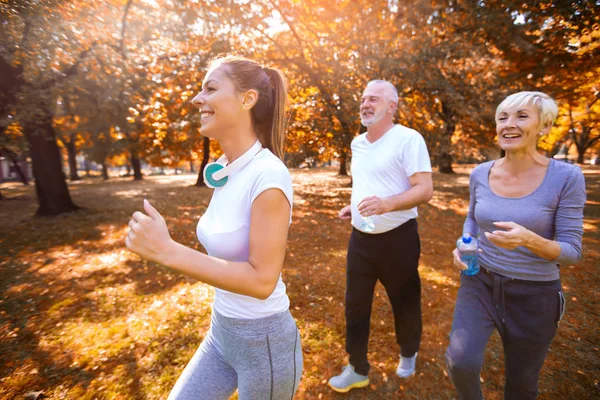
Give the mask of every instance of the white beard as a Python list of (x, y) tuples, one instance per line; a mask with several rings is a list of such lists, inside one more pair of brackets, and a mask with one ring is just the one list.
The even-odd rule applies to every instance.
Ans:
[(366, 118), (362, 116), (361, 117), (361, 124), (366, 127), (372, 126), (380, 121), (384, 118), (386, 114), (386, 110), (384, 109), (380, 109), (373, 114), (373, 116)]

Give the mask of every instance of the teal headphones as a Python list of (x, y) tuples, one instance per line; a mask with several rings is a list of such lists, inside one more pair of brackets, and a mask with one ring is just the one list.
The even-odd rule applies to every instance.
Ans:
[(258, 152), (262, 149), (262, 145), (258, 139), (253, 146), (241, 156), (230, 164), (226, 165), (227, 161), (225, 155), (221, 156), (216, 162), (210, 163), (204, 168), (203, 175), (204, 181), (207, 186), (214, 189), (224, 186), (227, 182), (228, 176), (239, 170), (251, 161)]

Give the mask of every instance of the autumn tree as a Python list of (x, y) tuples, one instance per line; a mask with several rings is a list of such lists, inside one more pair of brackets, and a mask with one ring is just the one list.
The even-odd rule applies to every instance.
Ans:
[(555, 129), (558, 133), (552, 137), (549, 145), (555, 148), (554, 142), (560, 144), (565, 143), (569, 145), (574, 145), (577, 151), (577, 162), (581, 164), (584, 160), (584, 156), (588, 150), (597, 149), (600, 142), (600, 69), (596, 68), (595, 70), (582, 74), (569, 83), (572, 89), (558, 93), (557, 97), (560, 108), (559, 118)]
[(79, 86), (70, 85), (69, 89), (64, 87), (57, 99), (56, 110), (53, 121), (58, 140), (67, 151), (69, 170), (69, 179), (72, 181), (80, 180), (78, 173), (78, 167), (76, 158), (80, 148), (84, 142), (84, 138), (82, 134), (82, 125), (88, 121), (89, 117), (88, 113), (93, 112), (94, 108), (92, 103), (87, 101), (89, 98), (89, 94), (83, 91)]
[(286, 152), (285, 163), (291, 167), (297, 167), (306, 161), (313, 164), (319, 161), (328, 161), (339, 156), (335, 151), (335, 147), (333, 143), (334, 133), (331, 132), (331, 121), (326, 116), (325, 110), (327, 105), (320, 96), (317, 87), (305, 85), (294, 78), (290, 86), (289, 95), (290, 96), (288, 133), (285, 145)]
[[(233, 17), (239, 19), (243, 25), (254, 32), (253, 45), (245, 48), (250, 52), (265, 52), (267, 58), (283, 69), (294, 83), (302, 84), (307, 88), (314, 87), (318, 92), (313, 96), (318, 99), (319, 106), (313, 111), (321, 114), (322, 119), (315, 119), (322, 133), (333, 135), (327, 141), (332, 146), (340, 161), (340, 174), (346, 174), (346, 164), (352, 139), (361, 131), (358, 112), (360, 94), (369, 80), (382, 78), (381, 58), (395, 38), (392, 14), (388, 2), (354, 1), (336, 1), (328, 2), (316, 1), (296, 2), (284, 0), (254, 2), (252, 7), (242, 7)], [(269, 29), (262, 16), (273, 14), (285, 29)], [(306, 105), (314, 104), (311, 99)], [(291, 131), (291, 136), (297, 132)]]
[[(203, 164), (218, 153), (207, 138), (200, 138), (198, 114), (188, 103), (199, 90), (208, 58), (230, 50), (284, 70), (289, 80), (290, 107), (286, 163), (295, 166), (308, 159), (314, 163), (338, 157), (341, 174), (345, 174), (352, 139), (362, 131), (358, 114), (360, 94), (370, 79), (389, 79), (400, 90), (399, 122), (419, 130), (426, 139), (433, 159), (442, 172), (452, 172), (452, 162), (488, 158), (494, 142), (493, 111), (500, 98), (516, 90), (539, 89), (554, 95), (562, 106), (558, 126), (540, 143), (551, 151), (562, 141), (576, 144), (582, 162), (584, 153), (598, 144), (597, 58), (599, 33), (598, 6), (592, 2), (570, 1), (497, 2), (434, 0), (381, 1), (259, 0), (248, 3), (226, 0), (206, 2), (121, 0), (47, 2), (6, 1), (1, 4), (0, 49), (0, 143), (27, 143), (19, 151), (31, 154), (40, 206), (37, 214), (52, 215), (76, 208), (68, 195), (56, 134), (69, 152), (71, 174), (76, 174), (75, 155), (79, 152), (103, 165), (105, 177), (108, 160), (120, 160), (127, 154), (136, 179), (141, 179), (142, 160), (154, 166), (176, 167), (202, 159)], [(23, 140), (13, 134), (21, 131)]]
[[(464, 133), (475, 127), (472, 137), (483, 138), (475, 143), (490, 146), (492, 135), (481, 135), (481, 129), (489, 112), (481, 107), (492, 103), (494, 76), (489, 70), (500, 66), (493, 51), (487, 49), (483, 41), (473, 41), (472, 32), (459, 29), (465, 16), (454, 11), (447, 2), (410, 1), (405, 3), (345, 1), (323, 2), (272, 1), (260, 2), (262, 8), (252, 17), (252, 9), (258, 9), (256, 4), (250, 9), (241, 9), (236, 16), (263, 41), (262, 47), (268, 47), (267, 57), (286, 70), (293, 82), (315, 88), (318, 92), (307, 103), (329, 123), (324, 131), (332, 134), (330, 142), (341, 160), (340, 174), (345, 174), (345, 160), (352, 138), (361, 131), (358, 115), (359, 96), (367, 82), (372, 79), (387, 79), (399, 87), (401, 96), (400, 113), (401, 121), (421, 131), (432, 148), (435, 161), (444, 160), (441, 170), (451, 170), (451, 156), (452, 138), (458, 128)], [(259, 15), (277, 15), (286, 29), (270, 33)], [(306, 125), (299, 121), (292, 121), (290, 135), (296, 137), (304, 135)], [(261, 45), (255, 42), (249, 51), (261, 51)], [(307, 115), (296, 106), (294, 117)], [(313, 118), (315, 125), (322, 121), (318, 118)], [(319, 137), (314, 129), (312, 135)], [(317, 142), (311, 137), (308, 142)]]
[(123, 155), (127, 149), (119, 143), (123, 137), (117, 129), (115, 124), (121, 112), (121, 105), (118, 100), (120, 87), (118, 83), (103, 69), (101, 64), (93, 64), (88, 67), (88, 75), (95, 79), (87, 79), (80, 83), (79, 88), (82, 92), (84, 106), (80, 115), (79, 133), (83, 140), (81, 150), (88, 160), (101, 165), (103, 178), (109, 179), (108, 164), (110, 159), (124, 159)]
[(209, 4), (184, 2), (158, 2), (141, 6), (131, 0), (126, 3), (123, 13), (119, 41), (111, 47), (117, 52), (112, 53), (107, 49), (104, 62), (121, 85), (119, 100), (122, 112), (115, 121), (131, 156), (135, 179), (141, 179), (141, 158), (146, 158), (151, 165), (177, 166), (182, 162), (191, 162), (199, 150), (198, 123), (188, 119), (189, 102), (199, 89), (201, 81), (200, 71), (205, 67), (207, 59), (223, 48), (221, 35), (218, 35), (213, 20), (222, 18), (219, 12), (219, 2)]
[(463, 4), (450, 1), (429, 1), (413, 0), (404, 2), (395, 2), (395, 25), (397, 30), (405, 33), (388, 56), (389, 60), (387, 64), (401, 92), (400, 113), (402, 122), (420, 131), (426, 139), (434, 165), (438, 166), (440, 172), (452, 172), (452, 163), (457, 155), (462, 159), (471, 160), (486, 157), (487, 149), (492, 147), (494, 136), (492, 127), (493, 111), (501, 84), (503, 71), (507, 69), (507, 63), (498, 57), (499, 51), (478, 34), (478, 27), (463, 8)]
[(81, 2), (61, 2), (49, 1), (42, 3), (31, 1), (9, 1), (1, 3), (1, 17), (0, 68), (6, 83), (2, 85), (7, 91), (2, 99), (3, 118), (12, 108), (22, 128), (27, 141), (32, 162), (39, 205), (37, 215), (53, 215), (77, 209), (71, 199), (65, 180), (53, 122), (55, 107), (53, 90), (60, 81), (77, 73), (79, 65), (89, 54), (93, 41), (80, 40), (77, 29), (70, 22), (77, 11), (71, 6), (78, 5), (85, 8), (81, 12), (88, 11)]
[(6, 118), (2, 123), (3, 125), (0, 132), (0, 155), (7, 158), (12, 165), (22, 183), (25, 185), (29, 185), (29, 180), (25, 172), (22, 167), (23, 161), (25, 161), (27, 156), (27, 148), (20, 125), (9, 115), (10, 118)]
[(482, 36), (500, 51), (499, 56), (512, 67), (503, 76), (503, 94), (528, 89), (542, 90), (556, 98), (561, 106), (561, 117), (550, 135), (542, 139), (541, 146), (552, 154), (563, 141), (570, 141), (576, 145), (578, 152), (578, 162), (582, 162), (585, 151), (597, 143), (598, 129), (598, 110), (597, 106), (598, 80), (597, 61), (600, 49), (600, 7), (597, 2), (575, 1), (554, 2), (546, 1), (519, 2), (515, 1), (482, 3), (473, 0), (464, 2), (471, 21), (477, 21)]

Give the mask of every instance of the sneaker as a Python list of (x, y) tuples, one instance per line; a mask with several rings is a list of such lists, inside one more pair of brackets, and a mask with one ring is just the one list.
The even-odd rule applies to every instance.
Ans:
[(369, 380), (368, 376), (361, 375), (355, 372), (352, 365), (348, 364), (348, 365), (344, 367), (341, 374), (333, 377), (328, 381), (328, 385), (334, 390), (341, 393), (345, 393), (349, 391), (354, 388), (361, 388), (366, 386), (369, 384)]
[(418, 352), (412, 357), (402, 357), (400, 354), (400, 361), (396, 371), (397, 375), (402, 378), (407, 378), (415, 374), (416, 360)]

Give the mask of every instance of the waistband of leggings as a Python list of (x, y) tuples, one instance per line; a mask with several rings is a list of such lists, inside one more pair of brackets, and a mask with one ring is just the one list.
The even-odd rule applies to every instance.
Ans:
[(232, 318), (224, 316), (213, 309), (212, 313), (211, 322), (215, 327), (243, 336), (251, 336), (271, 334), (286, 330), (296, 326), (295, 321), (288, 310), (265, 317), (253, 319), (246, 319)]

